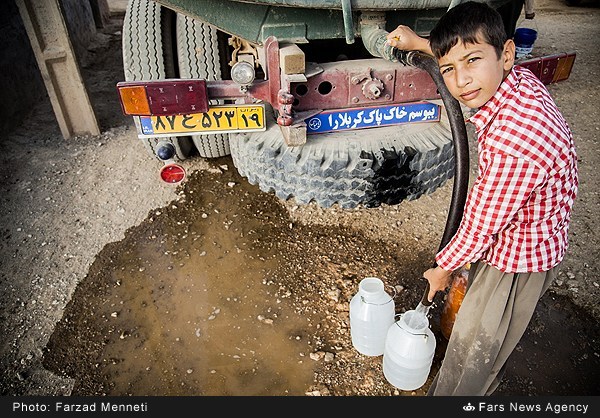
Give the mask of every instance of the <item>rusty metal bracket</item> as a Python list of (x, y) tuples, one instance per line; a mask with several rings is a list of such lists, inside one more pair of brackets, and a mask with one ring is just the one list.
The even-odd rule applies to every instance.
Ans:
[(294, 97), (290, 91), (290, 81), (289, 77), (282, 73), (280, 67), (280, 53), (279, 44), (276, 38), (272, 36), (267, 38), (264, 45), (267, 63), (270, 102), (278, 113), (276, 120), (281, 129), (285, 141), (288, 146), (297, 146), (306, 143), (306, 125), (303, 120), (294, 119), (292, 107), (294, 101)]

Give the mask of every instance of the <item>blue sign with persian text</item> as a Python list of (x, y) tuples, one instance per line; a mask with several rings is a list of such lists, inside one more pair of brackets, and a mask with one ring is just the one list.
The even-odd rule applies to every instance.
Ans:
[(390, 125), (394, 125), (419, 122), (432, 122), (440, 120), (440, 105), (427, 102), (418, 102), (420, 103), (399, 104), (367, 108), (346, 109), (333, 111), (325, 111), (319, 114), (306, 119), (307, 129), (307, 134), (377, 127)]

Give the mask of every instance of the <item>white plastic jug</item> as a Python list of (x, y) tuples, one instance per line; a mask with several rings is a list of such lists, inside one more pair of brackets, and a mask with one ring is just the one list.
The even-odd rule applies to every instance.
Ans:
[(350, 306), (350, 327), (352, 343), (356, 350), (362, 354), (370, 356), (378, 356), (383, 354), (384, 350), (387, 333), (390, 326), (394, 323), (395, 311), (395, 304), (392, 297), (385, 291), (384, 284), (381, 279), (373, 277), (369, 277), (361, 280), (358, 293), (351, 299)]
[(436, 339), (429, 327), (429, 322), (426, 315), (415, 310), (410, 310), (401, 315), (400, 319), (390, 326), (387, 334), (383, 358), (383, 373), (389, 383), (402, 390), (415, 390), (423, 386), (429, 375), (436, 347)]

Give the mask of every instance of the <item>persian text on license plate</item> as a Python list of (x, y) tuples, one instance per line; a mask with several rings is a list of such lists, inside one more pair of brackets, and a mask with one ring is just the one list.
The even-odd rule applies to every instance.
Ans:
[(440, 120), (440, 106), (436, 104), (428, 102), (418, 102), (366, 108), (355, 108), (329, 111), (325, 111), (306, 119), (307, 129), (308, 134), (370, 128), (391, 125), (396, 125), (409, 123), (428, 122), (435, 122)]
[(208, 112), (182, 115), (142, 116), (140, 120), (143, 135), (180, 135), (203, 134), (239, 132), (262, 131), (266, 130), (265, 107), (262, 103), (251, 105), (227, 105), (210, 107)]

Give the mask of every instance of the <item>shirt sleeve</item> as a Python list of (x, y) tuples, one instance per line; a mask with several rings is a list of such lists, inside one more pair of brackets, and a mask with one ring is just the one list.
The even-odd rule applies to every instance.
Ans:
[(531, 161), (525, 158), (519, 158), (500, 152), (481, 151), (479, 159), (479, 174), (467, 197), (462, 220), (456, 233), (446, 246), (436, 254), (436, 263), (445, 270), (455, 270), (466, 264), (479, 260), (495, 241), (498, 234), (503, 230), (510, 227), (518, 212), (530, 198), (533, 191), (545, 178), (545, 173)]

